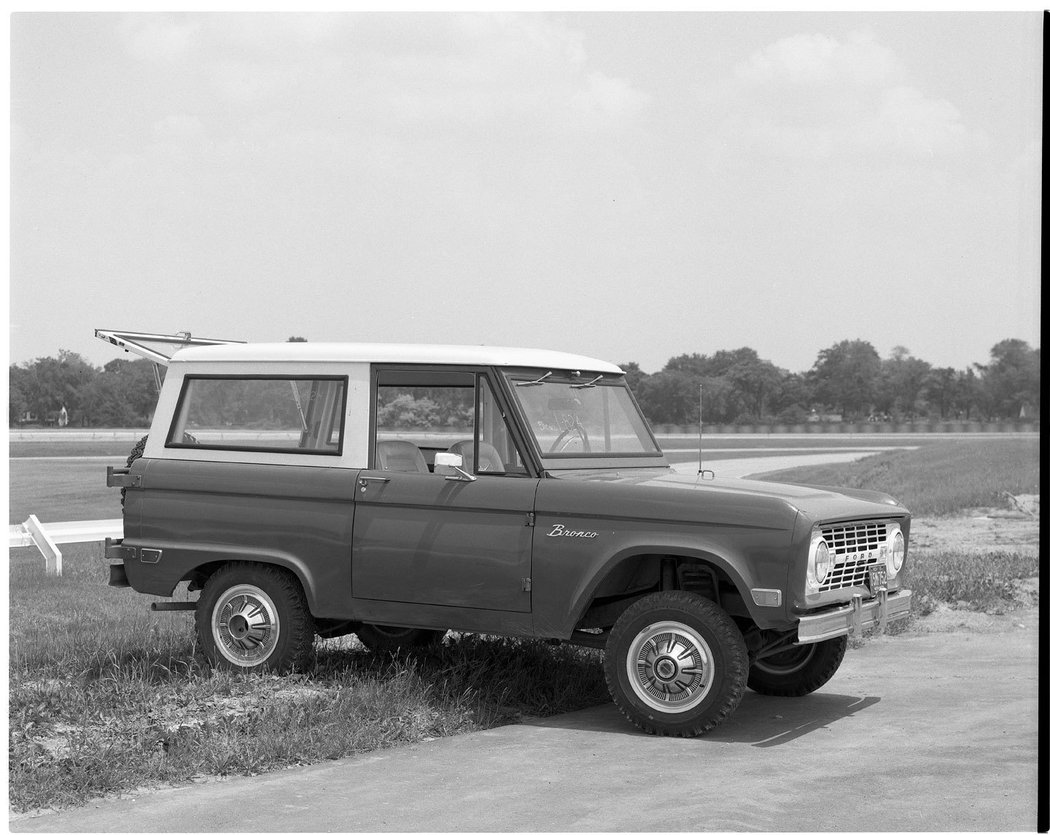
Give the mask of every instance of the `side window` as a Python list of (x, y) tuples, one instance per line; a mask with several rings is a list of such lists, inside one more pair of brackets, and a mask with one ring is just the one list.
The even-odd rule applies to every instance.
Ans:
[(484, 375), (457, 371), (418, 371), (382, 370), (377, 377), (375, 415), (374, 461), (376, 469), (409, 472), (434, 472), (434, 455), (439, 452), (451, 452), (463, 456), (464, 469), (477, 474), (506, 475), (526, 475), (527, 471), (517, 447), (514, 443), (488, 380)]
[(346, 411), (346, 378), (326, 377), (245, 377), (187, 377), (184, 382), (177, 411), (166, 442), (167, 447), (191, 447), (330, 455), (341, 455)]

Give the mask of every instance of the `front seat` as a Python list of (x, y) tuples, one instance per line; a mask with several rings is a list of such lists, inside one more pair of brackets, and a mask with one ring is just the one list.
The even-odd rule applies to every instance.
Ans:
[(414, 472), (425, 473), (429, 472), (425, 459), (420, 449), (412, 442), (397, 440), (377, 441), (376, 448), (376, 469), (400, 472)]
[[(506, 472), (502, 460), (497, 450), (489, 443), (483, 441), (479, 443), (480, 453), (477, 472)], [(468, 472), (474, 472), (474, 443), (470, 441), (459, 441), (450, 446), (447, 452), (462, 455), (464, 462), (464, 469)]]

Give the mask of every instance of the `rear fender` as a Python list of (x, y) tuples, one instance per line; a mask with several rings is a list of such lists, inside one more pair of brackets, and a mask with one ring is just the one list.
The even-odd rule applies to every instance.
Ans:
[(223, 565), (234, 562), (274, 565), (288, 570), (296, 577), (303, 589), (311, 612), (316, 616), (326, 616), (328, 607), (321, 589), (325, 588), (325, 579), (317, 577), (302, 560), (291, 553), (231, 547), (197, 547), (181, 544), (177, 546), (152, 541), (143, 548), (125, 539), (123, 543), (125, 573), (132, 588), (141, 593), (170, 597), (178, 584), (198, 574), (210, 575)]

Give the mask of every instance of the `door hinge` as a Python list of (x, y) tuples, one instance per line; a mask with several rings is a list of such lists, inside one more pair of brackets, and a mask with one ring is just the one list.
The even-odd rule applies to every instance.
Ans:
[(525, 525), (527, 527), (535, 527), (535, 513), (530, 511), (527, 515), (527, 519)]
[(522, 579), (523, 592), (531, 592), (532, 588), (532, 582), (531, 578), (527, 577)]

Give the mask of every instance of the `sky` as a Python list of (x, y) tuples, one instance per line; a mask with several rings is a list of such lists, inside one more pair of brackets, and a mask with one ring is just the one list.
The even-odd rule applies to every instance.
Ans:
[(987, 361), (993, 344), (1014, 337), (1040, 347), (1041, 20), (1039, 11), (905, 13), (599, 13), (124, 14), (16, 13), (10, 18), (10, 363), (72, 350), (97, 366), (124, 355), (92, 336), (98, 327), (260, 341), (409, 342), (524, 346), (570, 351), (658, 372), (672, 356), (748, 347), (789, 372), (809, 370), (821, 350), (843, 340), (865, 339), (885, 358), (899, 345), (934, 365), (961, 369)]

